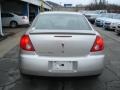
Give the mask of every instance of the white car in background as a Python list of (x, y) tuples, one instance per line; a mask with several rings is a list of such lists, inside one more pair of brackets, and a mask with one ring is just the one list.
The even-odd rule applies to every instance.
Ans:
[(101, 14), (97, 19), (96, 17), (95, 24), (96, 26), (103, 27), (104, 22), (113, 17), (113, 13), (105, 13)]
[(82, 13), (85, 17), (86, 15), (86, 17), (90, 22), (90, 23), (94, 24), (97, 17), (99, 17), (100, 12), (96, 11), (83, 11)]
[(120, 14), (115, 14), (112, 16), (114, 17), (106, 20), (105, 21), (103, 27), (108, 30), (115, 30), (117, 26), (120, 22)]
[(1, 14), (2, 20), (2, 25), (5, 26), (9, 26), (13, 28), (17, 27), (19, 25), (29, 25), (29, 20), (27, 16), (20, 15), (12, 13), (5, 13), (7, 12)]
[(95, 20), (95, 25), (101, 27), (102, 27), (105, 19), (108, 19), (105, 17), (100, 17)]

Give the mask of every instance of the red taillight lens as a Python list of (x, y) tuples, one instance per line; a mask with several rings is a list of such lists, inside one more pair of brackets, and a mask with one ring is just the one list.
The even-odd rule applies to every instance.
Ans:
[(35, 51), (35, 50), (32, 44), (28, 35), (23, 35), (20, 41), (20, 48), (21, 48), (28, 51)]
[(104, 50), (104, 41), (102, 37), (101, 36), (97, 36), (92, 48), (90, 51), (93, 52), (100, 51)]

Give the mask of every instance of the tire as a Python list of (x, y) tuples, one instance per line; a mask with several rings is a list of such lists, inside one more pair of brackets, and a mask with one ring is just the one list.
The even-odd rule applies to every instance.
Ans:
[(11, 21), (10, 24), (11, 29), (12, 28), (16, 28), (18, 25), (19, 24), (15, 21)]
[(20, 72), (21, 79), (23, 82), (27, 82), (32, 80), (32, 76), (21, 73)]
[(92, 76), (97, 78), (102, 75), (101, 74), (101, 72), (100, 74), (94, 75)]
[(120, 33), (120, 32), (118, 32), (115, 30), (116, 35), (118, 35), (119, 37)]
[(101, 74), (98, 74), (89, 76), (88, 77), (97, 79), (98, 78), (102, 75)]
[(104, 28), (104, 30), (108, 31), (109, 29), (108, 28)]
[(119, 36), (120, 36), (120, 33), (115, 33)]

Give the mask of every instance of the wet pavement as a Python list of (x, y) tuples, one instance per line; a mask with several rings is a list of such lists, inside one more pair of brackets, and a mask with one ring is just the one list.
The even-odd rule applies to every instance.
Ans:
[(105, 52), (106, 58), (105, 56), (106, 61), (105, 64), (105, 68), (101, 76), (97, 77), (99, 78), (93, 77), (74, 77), (64, 78), (46, 77), (34, 77), (29, 80), (23, 80), (21, 77), (19, 72), (18, 61), (19, 48), (18, 45), (14, 47), (7, 53), (2, 57), (0, 59), (0, 90), (120, 90), (120, 43), (119, 38), (120, 36), (116, 36), (116, 35), (114, 32), (110, 31), (105, 31), (102, 29), (95, 27), (95, 29), (99, 31), (101, 33), (105, 40)]

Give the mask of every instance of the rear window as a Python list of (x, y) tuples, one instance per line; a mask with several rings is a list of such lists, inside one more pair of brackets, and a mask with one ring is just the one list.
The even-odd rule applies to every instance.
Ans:
[(42, 15), (39, 15), (35, 20), (32, 26), (33, 27), (37, 29), (45, 29), (49, 30), (47, 29), (53, 30), (57, 30), (55, 29), (60, 30), (58, 29), (63, 30), (92, 30), (84, 16), (80, 15), (76, 15), (62, 14), (46, 14)]
[(15, 16), (9, 13), (1, 13), (1, 17), (4, 17), (2, 18), (7, 17), (13, 17)]

